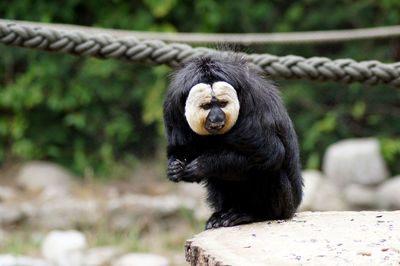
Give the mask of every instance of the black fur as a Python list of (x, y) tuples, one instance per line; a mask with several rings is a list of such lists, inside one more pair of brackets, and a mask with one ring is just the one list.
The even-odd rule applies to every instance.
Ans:
[[(164, 117), (168, 146), (167, 150), (168, 160), (167, 177), (174, 181), (203, 182), (208, 191), (208, 202), (215, 211), (206, 224), (206, 229), (273, 219), (287, 219), (293, 216), (302, 199), (302, 179), (300, 170), (297, 138), (291, 121), (282, 103), (279, 93), (272, 84), (253, 71), (241, 60), (234, 57), (211, 56), (197, 59), (189, 63), (175, 74), (172, 81), (164, 102)], [(232, 129), (223, 135), (213, 135), (201, 136), (191, 130), (184, 116), (185, 102), (191, 87), (199, 83), (213, 84), (218, 81), (224, 81), (232, 85), (237, 92), (240, 105), (239, 117)]]

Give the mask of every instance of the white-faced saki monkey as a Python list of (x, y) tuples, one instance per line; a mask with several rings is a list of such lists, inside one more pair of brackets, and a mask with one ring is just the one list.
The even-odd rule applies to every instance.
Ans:
[(215, 228), (275, 219), (287, 219), (292, 217), (301, 201), (303, 183), (300, 168), (297, 137), (290, 119), (277, 90), (272, 84), (250, 68), (242, 59), (232, 56), (213, 55), (193, 60), (174, 74), (164, 102), (164, 121), (168, 146), (167, 151), (168, 160), (167, 177), (174, 182), (201, 182), (208, 190), (208, 201), (214, 212), (206, 224), (206, 229)]

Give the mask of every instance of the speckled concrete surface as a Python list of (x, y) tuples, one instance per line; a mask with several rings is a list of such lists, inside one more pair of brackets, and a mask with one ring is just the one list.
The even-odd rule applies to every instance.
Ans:
[(186, 258), (193, 265), (238, 265), (242, 266), (249, 265), (400, 265), (400, 211), (392, 211), (390, 212), (305, 212), (299, 213), (290, 221), (273, 221), (205, 231), (195, 236), (186, 242)]

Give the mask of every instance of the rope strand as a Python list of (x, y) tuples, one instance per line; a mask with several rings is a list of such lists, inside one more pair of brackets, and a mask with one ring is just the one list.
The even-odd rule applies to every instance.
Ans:
[[(124, 61), (140, 62), (152, 65), (158, 65), (165, 64), (171, 67), (178, 67), (196, 57), (220, 53), (228, 53), (202, 47), (192, 47), (186, 44), (174, 43), (168, 44), (159, 40), (140, 40), (134, 37), (117, 37), (106, 34), (92, 34), (71, 30), (58, 30), (47, 28), (0, 21), (0, 42), (6, 45), (30, 48), (62, 53), (68, 53), (79, 56), (92, 56), (104, 59), (111, 58)], [(330, 80), (342, 83), (358, 82), (369, 85), (384, 84), (400, 88), (400, 63), (385, 64), (378, 61), (367, 61), (357, 62), (351, 59), (343, 59), (333, 60), (323, 57), (317, 57), (307, 58), (291, 55), (280, 57), (269, 54), (252, 54), (238, 53), (254, 67), (269, 76), (277, 78), (296, 79), (307, 79), (315, 81), (326, 81)]]
[[(332, 43), (371, 39), (387, 39), (400, 37), (400, 25), (369, 28), (339, 30), (315, 31), (283, 33), (192, 33), (148, 32), (98, 28), (66, 24), (62, 24), (22, 21), (18, 21), (18, 25), (24, 25), (36, 27), (51, 28), (57, 30), (85, 32), (91, 34), (96, 34), (103, 33), (117, 37), (135, 36), (139, 39), (152, 39), (161, 40), (167, 42), (172, 42), (196, 44), (217, 44), (224, 43), (248, 45), (254, 44), (258, 45), (271, 44), (289, 45), (294, 44), (323, 43)], [(0, 23), (12, 23), (12, 21), (0, 19)]]

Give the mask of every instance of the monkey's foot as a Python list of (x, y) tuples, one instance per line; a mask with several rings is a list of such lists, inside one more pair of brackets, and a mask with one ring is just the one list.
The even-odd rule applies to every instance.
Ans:
[(246, 213), (234, 209), (230, 209), (226, 211), (221, 211), (213, 213), (206, 223), (206, 227), (204, 228), (207, 230), (212, 228), (227, 227), (233, 226), (241, 224), (245, 224), (254, 222), (258, 221), (258, 219)]

